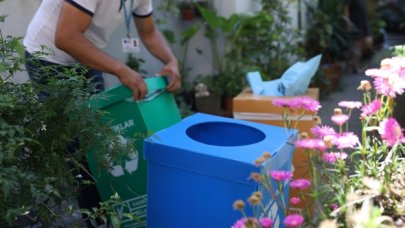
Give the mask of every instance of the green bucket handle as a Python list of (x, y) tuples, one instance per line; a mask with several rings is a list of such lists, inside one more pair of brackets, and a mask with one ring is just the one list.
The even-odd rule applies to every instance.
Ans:
[(168, 84), (167, 77), (161, 76), (155, 76), (153, 77), (148, 77), (144, 79), (147, 87), (147, 93), (144, 99), (136, 101), (132, 99), (133, 91), (126, 86), (122, 84), (92, 96), (89, 101), (89, 105), (93, 110), (97, 110), (102, 109), (106, 107), (122, 100), (129, 100), (140, 103), (149, 101), (153, 99), (162, 93), (166, 91), (166, 88)]

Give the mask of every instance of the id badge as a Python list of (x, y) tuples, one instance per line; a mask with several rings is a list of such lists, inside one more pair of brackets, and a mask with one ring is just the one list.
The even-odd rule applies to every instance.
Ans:
[(140, 51), (140, 47), (139, 46), (140, 44), (138, 39), (136, 38), (125, 38), (123, 39), (122, 40), (122, 51), (125, 53), (136, 53)]

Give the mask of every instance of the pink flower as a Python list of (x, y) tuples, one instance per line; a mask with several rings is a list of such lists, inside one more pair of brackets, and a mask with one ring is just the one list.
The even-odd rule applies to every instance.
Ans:
[(298, 205), (301, 201), (299, 197), (293, 197), (290, 199), (290, 203), (294, 205)]
[(323, 155), (323, 159), (325, 163), (334, 164), (336, 162), (336, 158), (333, 153), (324, 153)]
[(333, 115), (331, 118), (331, 119), (335, 124), (339, 125), (339, 126), (344, 124), (348, 121), (349, 117), (348, 115), (344, 114), (340, 114), (336, 115)]
[(394, 57), (392, 58), (387, 58), (382, 60), (380, 64), (380, 69), (370, 69), (365, 72), (366, 76), (377, 77), (384, 77), (386, 74), (386, 72), (391, 72), (402, 73), (405, 68), (405, 58), (403, 57)]
[(405, 68), (405, 58), (403, 57), (394, 57), (390, 58), (387, 58), (382, 60), (380, 64), (380, 67), (381, 69), (390, 70), (397, 72), (398, 72)]
[(339, 160), (344, 160), (348, 157), (347, 153), (343, 152), (335, 152), (335, 157)]
[(290, 171), (274, 170), (275, 171), (270, 171), (270, 174), (272, 178), (276, 181), (289, 180), (291, 180), (292, 176), (293, 176), (291, 172)]
[(320, 126), (318, 125), (312, 128), (311, 127), (311, 131), (317, 138), (322, 139), (326, 136), (330, 135), (334, 135), (336, 134), (335, 130), (331, 127), (327, 126)]
[(304, 110), (313, 112), (319, 110), (320, 106), (321, 107), (318, 101), (308, 97), (296, 97), (292, 99), (282, 99), (284, 98), (277, 99), (273, 99), (272, 104), (277, 107), (285, 107), (295, 109), (304, 109)]
[(289, 214), (284, 220), (284, 224), (286, 227), (290, 227), (294, 228), (295, 227), (299, 227), (304, 221), (304, 219), (302, 215), (296, 214)]
[(338, 147), (339, 149), (352, 148), (359, 144), (359, 140), (357, 136), (352, 132), (343, 132), (345, 133), (337, 134), (336, 136), (332, 141), (332, 143)]
[(261, 225), (261, 228), (271, 228), (273, 223), (273, 220), (269, 218), (260, 218), (259, 221)]
[(295, 143), (296, 147), (300, 148), (311, 149), (315, 149), (321, 151), (325, 151), (327, 148), (327, 146), (323, 140), (319, 139), (303, 139), (301, 140), (297, 140)]
[(272, 104), (276, 107), (291, 107), (290, 103), (292, 102), (288, 99), (278, 98), (276, 98), (272, 100)]
[(230, 228), (243, 228), (247, 227), (245, 225), (245, 223), (247, 219), (246, 218), (242, 218), (238, 220), (232, 225), (232, 227)]
[(293, 106), (297, 108), (301, 108), (307, 111), (309, 111), (313, 112), (318, 111), (321, 107), (318, 101), (308, 97), (297, 97), (292, 100), (292, 102)]
[(404, 92), (405, 88), (405, 78), (398, 76), (400, 75), (396, 73), (392, 73), (385, 78), (381, 77), (376, 77), (373, 82), (376, 90), (378, 94), (382, 94), (383, 95), (392, 97), (396, 97), (396, 94), (401, 94)]
[(404, 143), (405, 139), (403, 135), (402, 130), (400, 126), (397, 121), (393, 118), (389, 118), (384, 120), (379, 124), (379, 133), (384, 141), (388, 146), (392, 146), (396, 144), (397, 143)]
[(256, 226), (254, 227), (258, 226), (258, 222), (256, 218), (252, 218), (250, 217), (248, 218), (242, 218), (238, 220), (233, 224), (231, 228), (247, 228), (247, 225), (250, 224), (255, 224)]
[(351, 101), (342, 101), (338, 103), (338, 106), (343, 107), (349, 109), (359, 108), (363, 105), (362, 104), (361, 102)]
[(311, 186), (311, 182), (309, 180), (305, 179), (297, 179), (295, 180), (290, 183), (290, 187), (292, 188), (299, 189), (306, 189)]
[(401, 57), (396, 57), (392, 58), (389, 58), (382, 60), (380, 65), (380, 69), (371, 69), (366, 71), (365, 74), (374, 78), (374, 83), (377, 93), (387, 96), (396, 97), (396, 94), (402, 94), (405, 89), (405, 58)]
[(374, 78), (375, 77), (387, 77), (387, 70), (383, 69), (369, 69), (365, 71), (365, 73), (366, 75)]
[(347, 154), (343, 152), (333, 152), (329, 153), (325, 153), (323, 154), (323, 158), (324, 162), (331, 164), (333, 164), (338, 160), (345, 160), (347, 158)]
[(362, 114), (360, 115), (365, 116), (372, 115), (378, 112), (380, 109), (382, 105), (382, 104), (380, 100), (375, 100), (370, 103), (370, 104), (363, 106), (361, 110), (362, 110)]
[(330, 206), (330, 208), (333, 210), (337, 210), (335, 209), (339, 208), (339, 205), (336, 203), (332, 203)]

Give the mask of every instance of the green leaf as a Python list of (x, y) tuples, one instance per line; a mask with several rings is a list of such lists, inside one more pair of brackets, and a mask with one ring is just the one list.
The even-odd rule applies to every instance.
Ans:
[(119, 227), (121, 226), (121, 222), (119, 218), (117, 217), (119, 216), (111, 216), (110, 219), (111, 219), (111, 223), (113, 227)]
[(16, 51), (20, 58), (24, 58), (25, 56), (25, 48), (21, 42), (17, 42), (15, 47)]
[(162, 30), (162, 32), (167, 41), (172, 45), (176, 43), (176, 39), (174, 34), (172, 30), (167, 29), (163, 29), (165, 30)]
[(194, 25), (188, 28), (184, 31), (182, 33), (182, 38), (180, 42), (181, 45), (183, 45), (191, 40), (194, 35), (199, 31), (200, 27), (198, 25)]
[(217, 15), (215, 11), (210, 9), (205, 8), (198, 5), (197, 6), (199, 10), (200, 10), (201, 14), (205, 21), (208, 26), (213, 30), (220, 28), (222, 28), (225, 23), (226, 19), (224, 17)]
[[(0, 15), (0, 22), (4, 22), (6, 17), (8, 16), (6, 15)], [(1, 1), (0, 0), (0, 2), (1, 2)]]

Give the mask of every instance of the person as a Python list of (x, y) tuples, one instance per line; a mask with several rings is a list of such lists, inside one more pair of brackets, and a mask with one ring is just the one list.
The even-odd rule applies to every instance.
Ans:
[[(52, 52), (48, 55), (43, 56), (41, 63), (45, 65), (54, 65), (71, 66), (77, 62), (93, 70), (92, 75), (99, 84), (100, 89), (103, 89), (103, 80), (100, 72), (110, 73), (117, 76), (120, 82), (133, 90), (133, 99), (143, 99), (147, 91), (146, 85), (141, 74), (131, 69), (125, 64), (105, 53), (102, 49), (106, 47), (112, 34), (118, 26), (125, 21), (130, 34), (127, 16), (132, 15), (139, 37), (149, 52), (162, 62), (164, 66), (158, 74), (169, 77), (168, 91), (174, 91), (180, 88), (181, 84), (178, 63), (155, 24), (152, 15), (153, 11), (152, 0), (43, 0), (28, 27), (23, 43), (28, 57), (34, 52), (41, 51), (44, 45)], [(32, 64), (26, 67), (31, 79), (39, 80), (33, 76), (37, 67)]]
[[(180, 88), (181, 84), (178, 62), (155, 24), (152, 15), (153, 11), (152, 0), (42, 0), (40, 5), (29, 25), (23, 42), (26, 56), (26, 68), (31, 80), (40, 83), (47, 83), (48, 79), (54, 75), (41, 69), (48, 66), (53, 66), (61, 71), (67, 68), (77, 68), (78, 64), (87, 70), (85, 76), (94, 81), (98, 91), (104, 90), (104, 81), (101, 72), (109, 73), (117, 76), (120, 82), (131, 89), (135, 100), (144, 98), (147, 92), (146, 85), (141, 74), (133, 70), (125, 64), (103, 51), (109, 42), (111, 36), (118, 26), (125, 22), (128, 36), (117, 42), (121, 43), (125, 40), (134, 40), (130, 35), (130, 23), (134, 22), (140, 39), (151, 54), (161, 61), (164, 65), (158, 74), (162, 76), (167, 76), (169, 81), (167, 90), (172, 92)], [(87, 208), (98, 207), (100, 199), (94, 185), (81, 191), (78, 200), (79, 208)], [(41, 52), (45, 46), (50, 53), (42, 56), (34, 62), (30, 60), (34, 53)], [(71, 152), (80, 145), (68, 145), (67, 150)], [(137, 47), (139, 41), (135, 40)], [(88, 172), (83, 171), (84, 175)]]
[(369, 55), (371, 51), (372, 43), (372, 38), (368, 19), (367, 10), (367, 0), (351, 0), (348, 2), (348, 6), (349, 20), (353, 23), (357, 30), (357, 34), (355, 37), (356, 47), (360, 53), (360, 58), (362, 58)]

